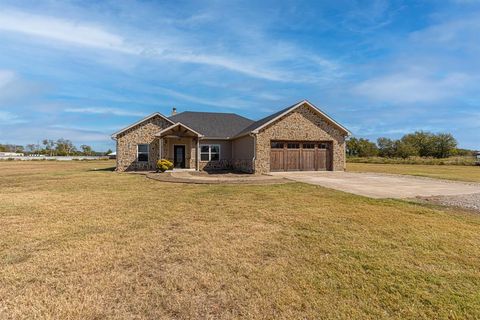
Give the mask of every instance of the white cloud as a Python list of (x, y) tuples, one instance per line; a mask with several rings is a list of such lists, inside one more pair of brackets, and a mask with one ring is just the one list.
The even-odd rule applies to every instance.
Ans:
[(109, 114), (119, 116), (138, 116), (142, 117), (146, 115), (145, 113), (141, 112), (120, 109), (116, 108), (102, 107), (81, 107), (77, 108), (68, 108), (63, 111), (71, 113), (95, 114)]
[[(129, 55), (166, 61), (204, 65), (220, 68), (255, 78), (281, 82), (312, 82), (326, 79), (330, 75), (339, 75), (338, 68), (336, 63), (313, 53), (306, 52), (297, 46), (281, 43), (275, 40), (265, 38), (260, 41), (256, 39), (243, 39), (245, 45), (231, 52), (222, 44), (222, 50), (218, 50), (218, 44), (214, 41), (202, 42), (195, 36), (188, 32), (182, 31), (184, 25), (174, 26), (160, 34), (153, 35), (142, 30), (142, 36), (138, 37), (140, 30), (133, 30), (131, 35), (115, 33), (101, 25), (78, 20), (64, 19), (51, 16), (27, 13), (23, 11), (0, 9), (0, 31), (7, 32), (13, 32), (71, 45), (93, 49), (109, 50)], [(250, 48), (251, 43), (259, 43), (254, 49)], [(291, 69), (299, 65), (299, 72)]]
[(251, 106), (245, 99), (238, 99), (234, 97), (226, 98), (219, 98), (217, 99), (213, 98), (211, 99), (199, 97), (188, 94), (182, 93), (171, 89), (159, 87), (155, 87), (155, 88), (148, 90), (151, 93), (160, 93), (168, 96), (177, 98), (181, 100), (190, 102), (202, 105), (225, 108), (236, 109), (242, 109)]
[(471, 77), (465, 74), (459, 74), (453, 73), (440, 78), (436, 77), (413, 73), (405, 72), (407, 73), (398, 73), (382, 76), (367, 80), (354, 87), (353, 91), (357, 94), (362, 95), (375, 100), (379, 100), (384, 102), (405, 103), (428, 102), (433, 102), (454, 97), (458, 94), (459, 90), (463, 89), (467, 83), (471, 81)]
[(418, 45), (422, 46), (429, 45), (437, 45), (442, 50), (451, 50), (459, 47), (468, 49), (479, 48), (478, 39), (478, 31), (480, 27), (480, 14), (477, 13), (464, 16), (460, 19), (443, 20), (424, 29), (414, 32), (410, 35), (410, 39), (414, 45)]
[(134, 49), (127, 46), (124, 39), (120, 36), (109, 32), (100, 26), (46, 16), (30, 14), (18, 11), (8, 10), (0, 10), (0, 30), (20, 33), (74, 44), (76, 45), (106, 49), (110, 49), (127, 53), (135, 53)]
[(15, 124), (26, 123), (27, 121), (12, 113), (11, 112), (3, 111), (0, 110), (0, 124), (7, 125), (11, 125)]

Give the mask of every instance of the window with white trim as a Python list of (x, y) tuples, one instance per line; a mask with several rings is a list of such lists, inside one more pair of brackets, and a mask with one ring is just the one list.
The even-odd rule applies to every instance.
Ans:
[(204, 145), (200, 145), (200, 157), (201, 161), (219, 161), (220, 157), (220, 145), (210, 145), (202, 144)]
[(149, 154), (149, 145), (147, 144), (138, 144), (137, 147), (137, 161), (142, 162), (148, 162)]

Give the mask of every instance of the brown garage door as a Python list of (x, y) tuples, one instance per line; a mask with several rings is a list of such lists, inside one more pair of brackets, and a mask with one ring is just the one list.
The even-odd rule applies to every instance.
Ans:
[(296, 142), (288, 141), (271, 141), (270, 169), (272, 171), (312, 171), (331, 170), (331, 156), (332, 146), (331, 142), (322, 142), (300, 141)]

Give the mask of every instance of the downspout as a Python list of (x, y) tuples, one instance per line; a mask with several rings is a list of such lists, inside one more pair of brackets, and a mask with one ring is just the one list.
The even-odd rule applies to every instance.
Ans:
[(252, 160), (252, 165), (253, 173), (256, 173), (255, 163), (256, 157), (256, 134), (251, 134), (253, 133), (249, 134), (253, 137), (254, 142), (253, 146), (254, 144), (254, 154)]
[(116, 153), (115, 160), (115, 164), (116, 166), (115, 171), (119, 171), (119, 144), (117, 138), (117, 136), (111, 138), (116, 142), (115, 153)]
[(200, 171), (199, 165), (200, 161), (200, 145), (199, 143), (200, 137), (197, 137), (196, 142), (196, 171)]

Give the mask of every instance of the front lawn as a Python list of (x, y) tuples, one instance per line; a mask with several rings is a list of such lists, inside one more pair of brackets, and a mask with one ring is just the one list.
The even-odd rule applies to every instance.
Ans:
[(347, 171), (356, 172), (370, 172), (394, 174), (402, 174), (444, 179), (453, 180), (475, 182), (480, 182), (480, 166), (443, 165), (420, 165), (416, 164), (412, 165), (406, 164), (381, 164), (359, 163), (347, 163)]
[(105, 170), (91, 170), (111, 167), (113, 162), (0, 162), (0, 319), (162, 319), (225, 319), (236, 318), (259, 319), (459, 319), (480, 317), (480, 217), (469, 213), (419, 205), (395, 200), (375, 200), (310, 185), (297, 183), (278, 185), (188, 185), (163, 183), (132, 174), (119, 174)]

